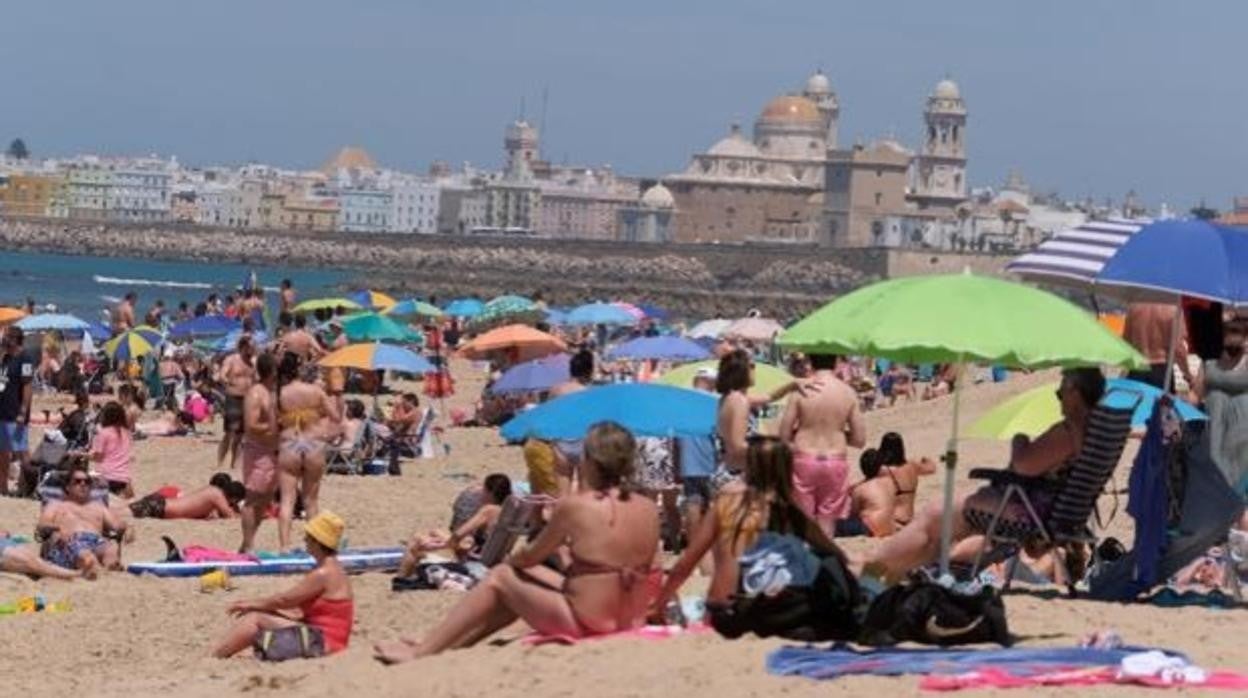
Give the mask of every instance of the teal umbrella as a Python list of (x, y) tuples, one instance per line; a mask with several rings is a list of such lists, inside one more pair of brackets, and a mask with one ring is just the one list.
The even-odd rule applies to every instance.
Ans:
[(387, 316), (375, 313), (363, 313), (345, 318), (341, 323), (343, 330), (352, 342), (379, 341), (391, 341), (407, 343), (418, 343), (423, 341), (423, 336)]
[[(907, 277), (870, 285), (831, 302), (783, 332), (777, 341), (783, 347), (812, 354), (843, 354), (879, 357), (907, 363), (986, 363), (1025, 368), (1110, 365), (1134, 368), (1144, 366), (1145, 360), (1136, 350), (1102, 326), (1093, 315), (1048, 292), (990, 277), (972, 275), (969, 271), (962, 274)], [(956, 468), (961, 372), (954, 395), (953, 427), (947, 450), (941, 549), (941, 573), (947, 574), (952, 525), (954, 472)]]
[(486, 303), (480, 314), (473, 319), (478, 323), (484, 323), (501, 318), (513, 316), (535, 311), (538, 307), (532, 300), (517, 295), (503, 295), (495, 298)]

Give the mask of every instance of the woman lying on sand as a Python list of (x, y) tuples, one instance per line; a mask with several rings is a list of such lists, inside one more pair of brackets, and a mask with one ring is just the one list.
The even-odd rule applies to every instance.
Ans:
[[(543, 634), (584, 637), (635, 628), (642, 624), (647, 608), (647, 578), (652, 571), (659, 538), (659, 518), (654, 502), (629, 491), (636, 445), (631, 433), (614, 423), (600, 423), (589, 429), (580, 466), (580, 490), (558, 501), (545, 528), (532, 543), (499, 565), (456, 606), (440, 624), (419, 641), (406, 639), (376, 646), (377, 658), (391, 664), (475, 644), (520, 619)], [(566, 545), (571, 564), (561, 573), (542, 564)]]
[(228, 658), (252, 645), (256, 635), (262, 631), (306, 625), (323, 633), (326, 654), (331, 654), (347, 648), (354, 618), (353, 594), (350, 579), (337, 559), (337, 555), (345, 525), (339, 517), (327, 511), (308, 521), (305, 527), (305, 549), (316, 560), (316, 566), (292, 588), (276, 595), (252, 601), (239, 601), (230, 605), (227, 612), (238, 618), (212, 653), (216, 658)]

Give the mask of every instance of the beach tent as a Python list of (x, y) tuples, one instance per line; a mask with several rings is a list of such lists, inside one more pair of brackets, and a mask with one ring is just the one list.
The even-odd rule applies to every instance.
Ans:
[(1105, 329), (1091, 314), (1054, 295), (1038, 289), (990, 277), (967, 273), (906, 277), (873, 284), (836, 299), (788, 329), (777, 341), (786, 349), (825, 354), (871, 356), (909, 363), (953, 363), (959, 366), (954, 395), (952, 427), (945, 459), (944, 508), (941, 535), (941, 574), (948, 574), (953, 512), (954, 472), (957, 462), (960, 395), (968, 362), (1024, 368), (1108, 365), (1135, 368), (1145, 366), (1145, 360), (1134, 348)]

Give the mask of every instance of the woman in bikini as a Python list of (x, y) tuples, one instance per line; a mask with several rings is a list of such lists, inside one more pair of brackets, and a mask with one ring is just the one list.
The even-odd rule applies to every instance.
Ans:
[(716, 426), (716, 435), (720, 445), (721, 461), (717, 481), (726, 479), (722, 471), (738, 475), (744, 468), (749, 438), (758, 433), (758, 418), (755, 411), (782, 399), (794, 391), (818, 392), (821, 386), (818, 382), (809, 381), (804, 385), (794, 380), (765, 395), (751, 395), (750, 390), (754, 385), (755, 360), (746, 349), (734, 349), (721, 357), (716, 375), (716, 390), (720, 395)]
[(865, 479), (851, 487), (852, 511), (850, 517), (837, 521), (837, 536), (863, 536), (885, 537), (907, 525), (914, 517), (915, 494), (920, 476), (934, 474), (937, 465), (927, 457), (914, 461), (907, 459), (904, 441), (897, 432), (889, 432), (882, 437), (879, 448), (863, 451), (859, 466)]
[(842, 555), (817, 524), (807, 517), (793, 500), (793, 454), (785, 443), (773, 437), (753, 437), (748, 443), (744, 481), (725, 486), (716, 497), (708, 514), (702, 519), (688, 547), (668, 574), (661, 593), (652, 606), (652, 614), (661, 616), (668, 601), (673, 598), (708, 551), (713, 553), (713, 573), (705, 600), (714, 626), (716, 614), (730, 603), (732, 595), (738, 591), (740, 571), (739, 557), (754, 545), (761, 533), (771, 531), (794, 534), (806, 541), (820, 554)]
[[(534, 541), (499, 565), (458, 604), (439, 625), (418, 642), (408, 639), (376, 646), (377, 657), (386, 663), (395, 663), (476, 644), (520, 618), (542, 634), (582, 637), (618, 632), (641, 626), (647, 611), (647, 578), (652, 572), (659, 539), (658, 511), (653, 501), (630, 492), (636, 442), (629, 432), (614, 423), (600, 423), (589, 429), (580, 466), (580, 489), (558, 501), (545, 528)], [(571, 561), (562, 574), (542, 564), (565, 545)]]
[(281, 428), (278, 457), (280, 503), (278, 527), (280, 549), (289, 549), (291, 528), (296, 499), (301, 491), (307, 518), (315, 517), (319, 510), (319, 488), (325, 467), (327, 435), (336, 429), (340, 421), (333, 399), (320, 387), (308, 381), (301, 373), (301, 360), (294, 353), (286, 353), (279, 364), (277, 400), (278, 421)]

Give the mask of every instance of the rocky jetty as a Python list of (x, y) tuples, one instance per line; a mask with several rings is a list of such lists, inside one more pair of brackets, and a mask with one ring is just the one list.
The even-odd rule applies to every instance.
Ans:
[(656, 303), (690, 316), (738, 315), (753, 307), (780, 318), (794, 317), (843, 292), (885, 276), (887, 264), (883, 252), (816, 250), (812, 248), (763, 248), (712, 246), (647, 245), (571, 240), (505, 240), (451, 236), (314, 234), (279, 231), (243, 231), (172, 225), (156, 227), (57, 221), (0, 219), (0, 248), (101, 256), (122, 256), (358, 270), (360, 283), (374, 288), (423, 294), (491, 296), (500, 293), (540, 294), (555, 304), (583, 302), (586, 298), (619, 298)]

